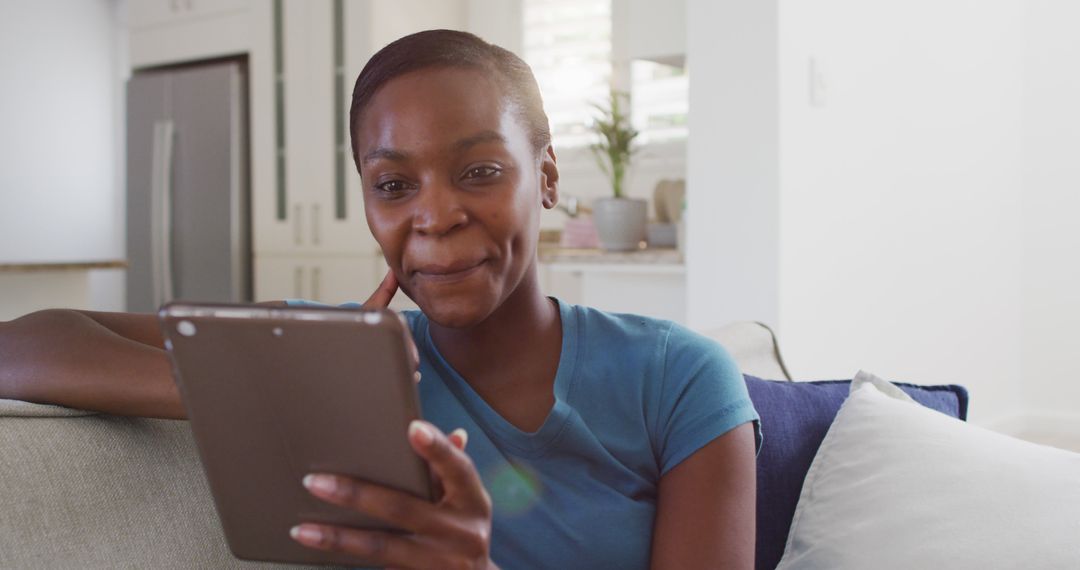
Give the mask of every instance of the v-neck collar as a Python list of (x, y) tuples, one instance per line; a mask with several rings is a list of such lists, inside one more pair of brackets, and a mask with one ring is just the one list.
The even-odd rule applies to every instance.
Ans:
[(427, 317), (421, 313), (417, 323), (424, 346), (422, 347), (450, 390), (491, 438), (510, 448), (518, 455), (532, 457), (542, 456), (561, 432), (570, 416), (571, 408), (567, 402), (572, 389), (577, 367), (579, 339), (585, 332), (580, 330), (581, 323), (576, 306), (570, 305), (554, 297), (550, 297), (558, 305), (562, 331), (561, 350), (553, 388), (554, 404), (540, 427), (534, 432), (522, 431), (504, 418), (482, 398), (462, 376), (446, 360), (436, 347), (431, 337)]

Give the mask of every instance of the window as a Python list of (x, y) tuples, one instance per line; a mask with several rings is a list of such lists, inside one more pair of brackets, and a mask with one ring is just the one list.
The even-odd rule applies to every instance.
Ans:
[[(612, 0), (524, 0), (524, 57), (536, 76), (551, 125), (553, 141), (558, 149), (588, 146), (597, 139), (589, 128), (598, 112), (593, 105), (606, 105), (613, 76), (612, 45)], [(683, 139), (687, 137), (688, 78), (685, 68), (651, 61), (636, 60), (627, 64), (630, 80), (632, 123), (640, 132), (638, 145)]]
[(687, 138), (688, 90), (688, 76), (684, 67), (671, 66), (650, 61), (636, 60), (631, 64), (632, 88), (631, 112), (633, 126), (641, 132), (638, 138), (639, 144), (646, 144)]
[(606, 102), (612, 73), (611, 52), (611, 0), (526, 0), (524, 4), (524, 47), (525, 57), (538, 81), (552, 129), (553, 140), (557, 148), (580, 147), (592, 143), (595, 136), (587, 129), (596, 113), (591, 104)]

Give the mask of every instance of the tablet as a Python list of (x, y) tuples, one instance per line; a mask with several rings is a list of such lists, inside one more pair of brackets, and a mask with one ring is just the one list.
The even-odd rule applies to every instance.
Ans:
[(289, 528), (304, 521), (396, 531), (380, 521), (314, 498), (300, 482), (310, 472), (340, 473), (398, 489), (432, 501), (433, 489), (427, 465), (412, 449), (407, 440), (407, 425), (421, 414), (405, 337), (408, 328), (394, 312), (383, 310), (182, 303), (174, 302), (160, 308), (159, 321), (178, 385), (227, 543), (236, 558), (299, 563), (363, 565), (364, 561), (353, 556), (309, 549), (289, 538)]

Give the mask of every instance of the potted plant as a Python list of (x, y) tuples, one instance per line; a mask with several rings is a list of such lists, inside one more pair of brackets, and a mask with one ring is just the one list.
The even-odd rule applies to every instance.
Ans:
[(646, 236), (647, 200), (626, 198), (624, 185), (626, 176), (635, 149), (632, 143), (639, 133), (631, 126), (629, 117), (621, 103), (623, 99), (629, 99), (626, 94), (611, 90), (607, 107), (600, 105), (593, 105), (599, 112), (590, 129), (599, 135), (599, 142), (592, 144), (590, 148), (601, 170), (606, 174), (612, 185), (613, 197), (597, 199), (593, 205), (593, 213), (602, 249), (617, 251), (636, 250)]

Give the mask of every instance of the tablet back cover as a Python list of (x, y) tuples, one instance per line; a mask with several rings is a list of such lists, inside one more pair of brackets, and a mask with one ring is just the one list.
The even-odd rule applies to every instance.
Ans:
[(404, 342), (404, 323), (389, 310), (374, 313), (342, 309), (254, 309), (254, 317), (199, 316), (193, 305), (163, 307), (160, 318), (174, 370), (226, 538), (238, 558), (308, 563), (365, 564), (356, 557), (313, 550), (299, 545), (288, 536), (289, 528), (303, 521), (393, 530), (379, 521), (313, 498), (300, 482), (310, 472), (340, 473), (409, 492), (416, 496), (432, 500), (428, 466), (412, 451), (407, 439), (407, 425), (421, 413)]

